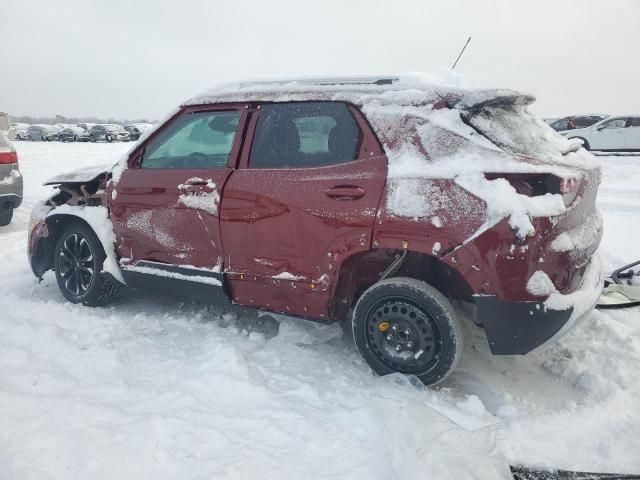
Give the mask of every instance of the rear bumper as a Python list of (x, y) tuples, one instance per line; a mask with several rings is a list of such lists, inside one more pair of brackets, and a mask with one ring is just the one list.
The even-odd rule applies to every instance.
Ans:
[(10, 172), (5, 177), (0, 179), (0, 203), (11, 202), (14, 208), (17, 208), (21, 205), (23, 196), (23, 181), (21, 173), (17, 168), (17, 166), (13, 166)]
[(13, 208), (18, 208), (21, 204), (23, 199), (21, 195), (13, 194), (0, 194), (0, 204), (2, 204), (6, 202), (10, 202), (12, 204)]
[(564, 295), (558, 292), (551, 294), (546, 300), (536, 301), (504, 301), (493, 295), (475, 295), (477, 320), (484, 326), (491, 352), (497, 355), (520, 355), (525, 354), (563, 335), (579, 320), (588, 314), (594, 307), (602, 290), (602, 272), (599, 260), (594, 255), (586, 269), (580, 287), (572, 293)]

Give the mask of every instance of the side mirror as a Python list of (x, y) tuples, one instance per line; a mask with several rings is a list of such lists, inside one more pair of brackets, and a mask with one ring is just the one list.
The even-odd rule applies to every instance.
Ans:
[(606, 128), (606, 126), (604, 125), (602, 125), (596, 128), (598, 129), (595, 130), (600, 131)]

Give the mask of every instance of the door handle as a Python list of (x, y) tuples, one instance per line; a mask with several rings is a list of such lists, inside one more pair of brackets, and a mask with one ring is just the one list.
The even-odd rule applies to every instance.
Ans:
[(182, 184), (178, 186), (179, 191), (184, 194), (189, 193), (198, 193), (200, 192), (209, 193), (213, 192), (215, 188), (209, 187), (210, 181), (197, 178), (193, 178), (187, 180)]
[(128, 194), (158, 194), (163, 193), (167, 190), (162, 187), (118, 187), (117, 191)]
[(180, 193), (184, 194), (197, 193), (210, 193), (214, 190), (206, 185), (196, 185), (187, 184), (183, 185), (180, 185), (179, 188)]
[(359, 187), (350, 185), (339, 185), (325, 190), (325, 195), (330, 198), (337, 200), (353, 200), (361, 198), (366, 194), (365, 190)]

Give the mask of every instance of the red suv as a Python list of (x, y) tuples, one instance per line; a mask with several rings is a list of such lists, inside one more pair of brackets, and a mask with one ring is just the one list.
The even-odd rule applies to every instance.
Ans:
[(440, 85), (419, 77), (336, 79), (252, 83), (223, 86), (187, 102), (157, 128), (143, 137), (113, 169), (73, 173), (50, 180), (60, 191), (33, 212), (28, 254), (36, 277), (53, 268), (62, 293), (70, 302), (103, 306), (119, 289), (152, 287), (213, 302), (242, 305), (327, 322), (350, 322), (357, 348), (375, 372), (413, 374), (429, 385), (442, 380), (455, 366), (462, 348), (462, 332), (452, 299), (473, 304), (475, 323), (484, 328), (493, 354), (525, 354), (562, 331), (592, 308), (600, 292), (600, 266), (593, 255), (601, 238), (601, 219), (594, 205), (601, 172), (594, 158), (577, 143), (564, 139), (526, 110), (533, 97), (506, 90), (474, 90)]

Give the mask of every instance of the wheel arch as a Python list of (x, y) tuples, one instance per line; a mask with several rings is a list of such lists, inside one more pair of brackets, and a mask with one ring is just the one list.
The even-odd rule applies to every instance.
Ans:
[(343, 260), (336, 276), (335, 288), (331, 296), (331, 302), (329, 310), (330, 317), (335, 320), (344, 320), (349, 317), (349, 313), (363, 292), (368, 288), (382, 279), (383, 274), (389, 269), (396, 259), (400, 259), (400, 264), (394, 271), (388, 272), (385, 278), (400, 277), (406, 277), (424, 281), (437, 289), (448, 298), (470, 300), (474, 292), (467, 280), (454, 268), (436, 256), (418, 250), (385, 248), (380, 248), (362, 252), (355, 253)]
[(590, 148), (590, 144), (588, 140), (582, 136), (576, 135), (577, 136), (569, 137), (568, 136), (568, 140), (573, 139), (577, 139), (582, 140), (583, 144), (583, 147), (587, 150), (591, 149)]
[(32, 269), (39, 278), (47, 271), (53, 268), (54, 264), (54, 254), (55, 246), (62, 232), (74, 223), (82, 224), (93, 231), (95, 231), (88, 222), (78, 215), (70, 213), (51, 213), (44, 220), (48, 235), (38, 238), (31, 260)]

